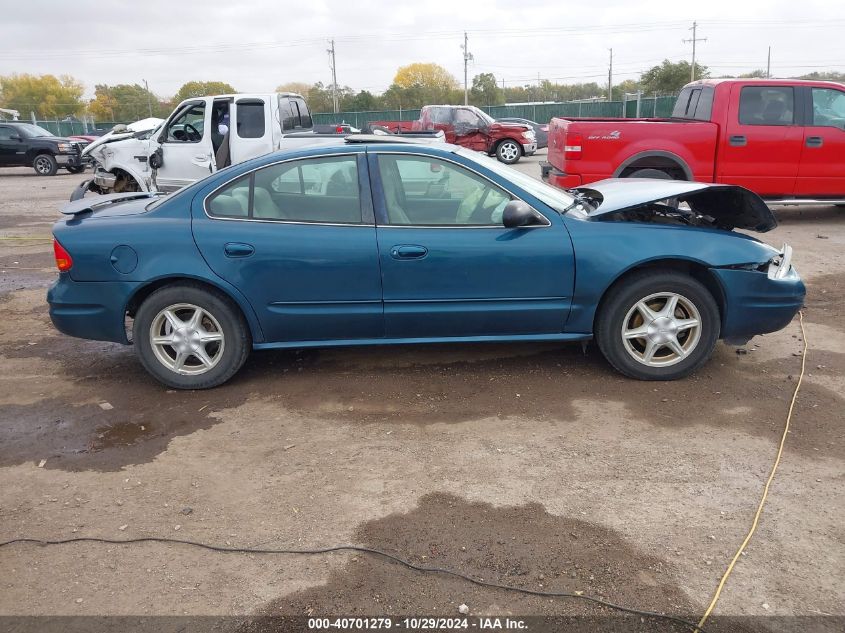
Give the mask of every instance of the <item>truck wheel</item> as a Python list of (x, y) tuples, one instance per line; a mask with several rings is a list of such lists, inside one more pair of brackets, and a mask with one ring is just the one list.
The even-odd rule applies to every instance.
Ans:
[(641, 178), (664, 179), (672, 179), (671, 175), (663, 170), (650, 168), (646, 168), (637, 170), (627, 175), (628, 178)]
[(705, 363), (711, 356), (720, 333), (720, 316), (717, 304), (707, 288), (691, 276), (672, 271), (651, 269), (637, 272), (625, 278), (624, 283), (616, 284), (603, 299), (594, 330), (600, 350), (611, 365), (626, 376), (642, 380), (673, 380), (687, 376)]
[(513, 164), (519, 161), (522, 154), (522, 150), (519, 144), (514, 141), (509, 139), (505, 139), (499, 143), (496, 149), (496, 155), (498, 160), (506, 164)]
[(220, 385), (233, 376), (244, 363), (251, 348), (250, 332), (238, 308), (225, 296), (197, 285), (188, 283), (167, 286), (154, 292), (141, 305), (137, 312), (133, 326), (133, 339), (137, 354), (145, 369), (161, 382), (170, 387), (178, 389), (205, 389)]
[(56, 174), (58, 169), (58, 165), (56, 160), (51, 154), (40, 154), (33, 160), (33, 167), (37, 174), (44, 176), (52, 176)]
[(85, 166), (67, 166), (66, 168), (68, 172), (73, 174), (77, 174), (81, 173), (85, 171)]

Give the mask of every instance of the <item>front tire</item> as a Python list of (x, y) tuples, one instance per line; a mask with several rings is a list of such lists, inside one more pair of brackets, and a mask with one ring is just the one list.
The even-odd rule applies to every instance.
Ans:
[(155, 291), (141, 305), (136, 314), (133, 327), (133, 339), (138, 357), (145, 369), (163, 384), (176, 389), (205, 389), (215, 387), (229, 380), (243, 365), (251, 349), (251, 337), (245, 320), (236, 305), (223, 294), (195, 284), (175, 284)]
[(50, 154), (40, 154), (33, 160), (33, 167), (37, 174), (43, 176), (54, 176), (57, 172), (58, 168), (58, 164), (54, 156)]
[(499, 161), (505, 164), (513, 164), (519, 161), (522, 154), (522, 149), (519, 144), (514, 141), (509, 139), (505, 139), (499, 143), (496, 149), (496, 156)]
[(78, 174), (84, 172), (86, 168), (83, 164), (82, 166), (67, 166), (66, 168), (69, 173), (74, 174)]
[(704, 285), (690, 276), (672, 271), (664, 271), (651, 269), (634, 273), (610, 289), (602, 302), (595, 327), (595, 334), (600, 350), (611, 365), (626, 376), (642, 380), (673, 380), (685, 377), (701, 367), (711, 356), (720, 332), (720, 314), (716, 301)]

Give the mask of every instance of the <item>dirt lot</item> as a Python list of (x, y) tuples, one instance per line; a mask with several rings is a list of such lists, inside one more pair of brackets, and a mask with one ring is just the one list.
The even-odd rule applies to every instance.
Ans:
[[(31, 170), (5, 169), (0, 181), (0, 540), (23, 536), (57, 539), (83, 535), (115, 538), (160, 535), (231, 545), (302, 548), (351, 543), (380, 548), (422, 564), (454, 569), (486, 580), (548, 591), (580, 591), (626, 605), (696, 618), (706, 606), (720, 576), (747, 529), (770, 467), (799, 370), (801, 342), (798, 320), (782, 332), (753, 339), (746, 355), (720, 343), (712, 361), (694, 377), (680, 382), (649, 384), (624, 379), (612, 371), (593, 346), (511, 345), (374, 348), (255, 353), (235, 380), (211, 392), (181, 393), (167, 390), (145, 375), (129, 347), (72, 339), (55, 333), (48, 319), (44, 293), (54, 277), (49, 227), (80, 176), (36, 177)], [(421, 574), (365, 555), (341, 553), (315, 557), (217, 554), (184, 546), (78, 544), (52, 548), (22, 545), (0, 549), (0, 615), (275, 615), (402, 614), (455, 615), (462, 602), (475, 614), (567, 615), (608, 613), (581, 601), (529, 597), (474, 586), (453, 578)], [(717, 614), (764, 616), (845, 614), (845, 431), (845, 210), (823, 207), (779, 212), (780, 228), (761, 237), (774, 246), (789, 241), (809, 290), (805, 321), (810, 347), (808, 369), (783, 461), (755, 540), (739, 562), (717, 608)], [(671, 630), (664, 625), (635, 619), (637, 630)], [(538, 176), (537, 156), (518, 167)], [(765, 627), (782, 631), (785, 620), (768, 619)]]

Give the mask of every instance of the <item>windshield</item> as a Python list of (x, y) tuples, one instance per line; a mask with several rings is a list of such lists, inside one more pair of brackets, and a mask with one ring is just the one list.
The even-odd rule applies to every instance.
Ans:
[(511, 167), (506, 166), (494, 159), (477, 152), (463, 148), (459, 148), (456, 153), (482, 165), (492, 171), (512, 182), (560, 213), (564, 213), (574, 200), (572, 195), (560, 189), (556, 188), (523, 173)]
[(492, 117), (482, 110), (474, 107), (473, 109), (478, 115), (488, 126), (495, 122), (495, 121)]
[(54, 136), (52, 133), (42, 127), (30, 124), (21, 124), (17, 126), (22, 131), (25, 136), (30, 137), (50, 137)]

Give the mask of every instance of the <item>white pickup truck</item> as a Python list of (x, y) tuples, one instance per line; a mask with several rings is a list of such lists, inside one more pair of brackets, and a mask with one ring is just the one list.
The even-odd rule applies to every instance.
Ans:
[[(157, 124), (150, 119), (147, 126), (136, 124), (121, 132), (117, 131), (89, 145), (83, 155), (90, 156), (95, 162), (94, 178), (80, 184), (72, 194), (71, 200), (80, 199), (88, 190), (103, 194), (138, 191), (172, 192), (207, 176), (217, 170), (279, 149), (283, 139), (286, 147), (316, 143), (323, 134), (315, 135), (311, 116), (303, 96), (293, 93), (273, 93), (269, 94), (236, 94), (191, 98), (181, 102), (166, 120)], [(333, 134), (350, 133), (351, 129), (332, 126)]]

